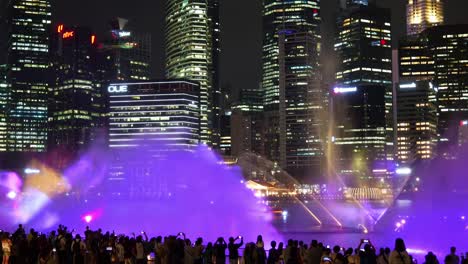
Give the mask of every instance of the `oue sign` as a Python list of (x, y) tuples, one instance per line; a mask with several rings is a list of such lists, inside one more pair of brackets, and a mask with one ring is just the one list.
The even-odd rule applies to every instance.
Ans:
[(111, 93), (124, 93), (128, 92), (128, 86), (126, 85), (112, 85), (108, 87), (108, 92)]

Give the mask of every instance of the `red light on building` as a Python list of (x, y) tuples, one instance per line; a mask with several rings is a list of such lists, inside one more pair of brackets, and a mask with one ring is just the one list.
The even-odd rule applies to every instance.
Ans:
[(383, 38), (380, 42), (380, 43), (382, 46), (387, 44), (387, 41), (384, 39)]
[(94, 35), (92, 35), (91, 38), (91, 44), (94, 44), (96, 40), (96, 36)]
[(318, 10), (317, 9), (313, 9), (313, 13), (316, 14), (318, 14)]
[(63, 30), (64, 25), (63, 24), (59, 24), (61, 25), (58, 25), (57, 30), (58, 33), (61, 33)]
[(74, 31), (70, 31), (63, 33), (63, 39), (69, 38), (74, 36)]

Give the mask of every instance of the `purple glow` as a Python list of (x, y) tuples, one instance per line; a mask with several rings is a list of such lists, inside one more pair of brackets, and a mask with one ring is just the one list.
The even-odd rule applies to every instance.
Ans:
[(93, 219), (92, 215), (87, 215), (82, 218), (84, 219), (86, 223), (90, 223)]
[(15, 191), (11, 191), (7, 193), (7, 198), (12, 199), (10, 200), (14, 200), (17, 196), (17, 193)]
[[(44, 193), (34, 189), (42, 195), (34, 195), (34, 200), (23, 199), (19, 206), (20, 210), (13, 224), (22, 223), (47, 230), (54, 228), (60, 223), (80, 231), (84, 230), (86, 225), (95, 228), (129, 234), (144, 230), (150, 235), (171, 235), (182, 231), (190, 237), (201, 236), (209, 240), (214, 240), (220, 236), (243, 236), (253, 241), (259, 233), (267, 239), (280, 239), (281, 237), (271, 223), (272, 215), (268, 206), (250, 190), (246, 188), (240, 169), (223, 165), (220, 158), (205, 146), (201, 146), (193, 152), (182, 151), (174, 151), (164, 158), (153, 158), (153, 148), (129, 150), (119, 154), (118, 161), (124, 162), (111, 162), (112, 154), (98, 149), (93, 149), (64, 171), (62, 179), (69, 188), (64, 192), (54, 197), (49, 193)], [(118, 174), (112, 174), (118, 166)], [(112, 180), (120, 178), (126, 180)]]

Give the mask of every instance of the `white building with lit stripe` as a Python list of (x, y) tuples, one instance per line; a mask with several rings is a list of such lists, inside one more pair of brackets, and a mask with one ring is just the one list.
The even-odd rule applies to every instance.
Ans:
[(158, 81), (156, 82), (138, 82), (110, 84), (107, 89), (109, 100), (109, 116), (108, 137), (110, 149), (122, 149), (142, 147), (149, 144), (156, 146), (163, 152), (175, 149), (192, 149), (198, 145), (200, 138), (200, 94), (199, 85), (193, 82), (183, 81)]

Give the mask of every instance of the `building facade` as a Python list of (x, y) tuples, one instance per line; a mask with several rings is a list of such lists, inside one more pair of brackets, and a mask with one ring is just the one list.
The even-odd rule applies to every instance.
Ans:
[(379, 85), (360, 85), (362, 86), (344, 87), (335, 87), (333, 91), (332, 100), (335, 128), (332, 140), (335, 147), (337, 171), (349, 185), (360, 181), (372, 179), (375, 175), (375, 172), (380, 172), (387, 169), (387, 145), (386, 98), (386, 87)]
[(338, 20), (338, 34), (335, 46), (335, 50), (339, 58), (336, 76), (336, 82), (343, 85), (366, 84), (392, 85), (392, 65), (391, 60), (392, 56), (391, 43), (391, 14), (389, 9), (379, 8), (375, 6), (356, 5), (352, 5), (343, 10)]
[(51, 2), (47, 0), (17, 0), (10, 1), (8, 6), (9, 42), (7, 59), (8, 69), (7, 79), (9, 87), (9, 99), (7, 105), (8, 135), (7, 150), (11, 152), (46, 152), (47, 134), (47, 102), (50, 72), (49, 65), (49, 36), (51, 27), (52, 11)]
[(51, 42), (51, 50), (50, 54), (53, 59), (52, 68), (53, 79), (49, 95), (49, 131), (48, 150), (57, 151), (74, 155), (84, 150), (93, 142), (104, 135), (103, 129), (105, 125), (106, 103), (105, 93), (98, 78), (97, 65), (98, 44), (96, 35), (89, 28), (83, 27), (69, 27), (59, 24)]
[(320, 39), (319, 30), (319, 26), (321, 21), (320, 16), (320, 5), (318, 0), (294, 1), (272, 0), (263, 0), (263, 42), (262, 73), (262, 88), (264, 91), (264, 103), (266, 110), (270, 109), (277, 110), (279, 106), (279, 36), (280, 30), (293, 28), (299, 31), (306, 32), (314, 34), (317, 39)]
[(192, 149), (198, 145), (199, 141), (200, 119), (199, 86), (195, 83), (187, 81), (161, 81), (159, 82), (135, 82), (110, 84), (107, 88), (109, 99), (109, 146), (111, 150), (121, 150), (145, 145), (149, 141), (154, 141), (157, 146), (161, 146), (161, 151), (168, 151), (172, 149)]
[[(320, 25), (321, 21), (319, 0), (294, 1), (272, 0), (263, 0), (263, 36), (262, 59), (262, 73), (261, 88), (263, 92), (263, 100), (264, 110), (263, 125), (265, 132), (263, 130), (265, 155), (267, 159), (279, 163), (281, 154), (280, 151), (281, 126), (280, 121), (280, 57), (279, 59), (280, 32), (284, 30), (292, 29), (312, 35), (317, 45), (320, 45)], [(319, 57), (319, 48), (314, 56)]]
[(444, 0), (409, 0), (406, 8), (407, 18), (407, 35), (416, 35), (422, 32), (426, 29), (435, 26), (442, 25), (444, 22)]
[(298, 32), (294, 30), (282, 30), (279, 37), (280, 95), (279, 99), (280, 105), (279, 111), (280, 121), (280, 166), (302, 182), (310, 182), (322, 175), (322, 165), (324, 153), (324, 132), (323, 125), (324, 111), (323, 102), (324, 102), (322, 89), (320, 84), (319, 53), (319, 40), (314, 34), (307, 32)]
[(438, 147), (439, 155), (448, 158), (452, 158), (451, 153), (455, 153), (453, 148), (457, 146), (458, 129), (460, 121), (468, 119), (468, 65), (465, 60), (468, 56), (468, 25), (448, 25), (429, 28), (421, 34), (421, 38), (426, 44), (434, 62), (435, 74), (433, 83), (437, 90), (438, 114), (438, 133), (440, 142)]
[[(211, 35), (211, 55), (212, 59), (211, 70), (210, 70), (212, 78), (212, 132), (211, 143), (214, 148), (223, 152), (224, 147), (221, 147), (221, 141), (224, 141), (223, 145), (226, 145), (226, 133), (223, 133), (224, 128), (222, 122), (230, 118), (224, 116), (224, 113), (229, 109), (225, 109), (223, 103), (224, 96), (229, 92), (222, 89), (223, 88), (220, 83), (220, 71), (221, 39), (220, 7), (219, 0), (208, 0), (208, 17), (210, 25)], [(224, 135), (224, 139), (220, 138)]]
[(186, 79), (200, 83), (201, 127), (201, 141), (210, 145), (213, 134), (213, 72), (214, 68), (213, 59), (213, 42), (212, 28), (214, 20), (209, 18), (210, 1), (206, 0), (169, 0), (166, 4), (166, 35), (165, 39), (166, 47), (166, 77), (170, 79)]
[(416, 81), (414, 82), (403, 82), (398, 85), (397, 94), (397, 136), (398, 162), (402, 164), (412, 165), (418, 162), (430, 160), (434, 158), (436, 154), (437, 141), (437, 113), (436, 90), (431, 81)]
[(110, 84), (107, 88), (109, 102), (108, 143), (111, 159), (111, 165), (105, 191), (115, 196), (126, 195), (133, 197), (145, 197), (155, 195), (158, 190), (154, 186), (162, 186), (158, 179), (163, 179), (169, 176), (154, 177), (157, 169), (154, 164), (162, 161), (169, 156), (184, 151), (193, 151), (200, 143), (200, 92), (198, 84), (189, 81), (167, 80), (165, 81), (156, 81), (117, 83)]
[(112, 66), (107, 71), (106, 76), (107, 82), (129, 81), (136, 80), (142, 81), (151, 79), (151, 70), (150, 66), (151, 60), (151, 35), (148, 33), (137, 32), (131, 29), (128, 25), (128, 20), (121, 18), (115, 18), (110, 21), (110, 31), (106, 34), (101, 52), (102, 52), (104, 57), (110, 56)]
[(4, 152), (7, 151), (7, 110), (6, 105), (7, 107), (8, 99), (9, 85), (7, 81), (8, 66), (5, 63), (0, 66), (0, 152)]
[(336, 75), (336, 84), (331, 91), (333, 119), (333, 145), (338, 174), (349, 175), (349, 179), (370, 179), (386, 169), (388, 160), (393, 160), (395, 155), (394, 142), (394, 118), (392, 77), (391, 14), (389, 9), (380, 8), (371, 3), (363, 4), (354, 3), (341, 10), (338, 20), (338, 32), (335, 50), (339, 58)]

